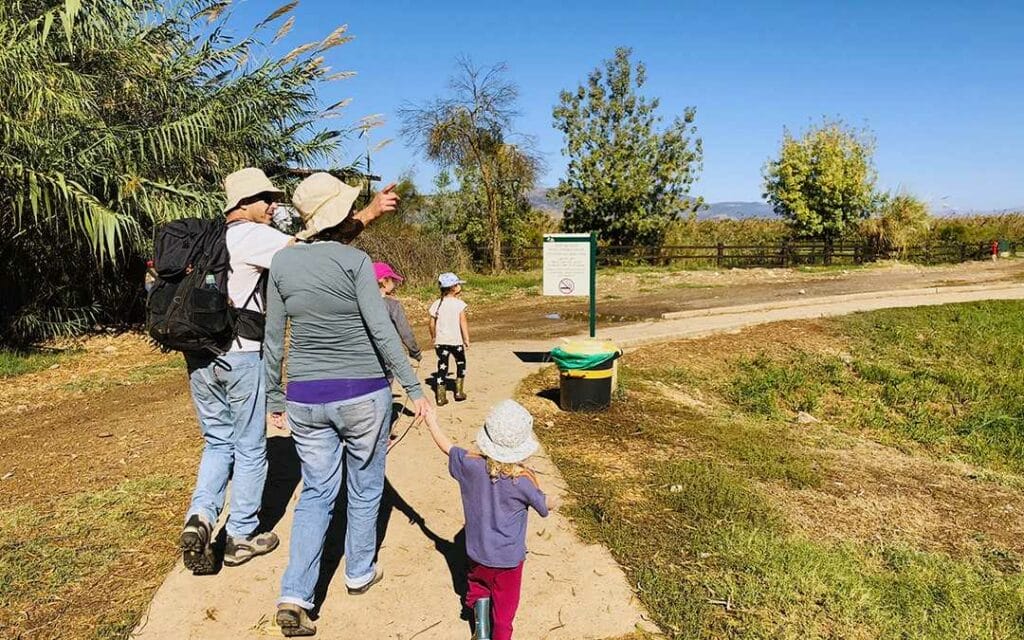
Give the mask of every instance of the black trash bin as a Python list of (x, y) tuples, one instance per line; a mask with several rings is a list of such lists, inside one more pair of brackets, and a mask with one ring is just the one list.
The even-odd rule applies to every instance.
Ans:
[(622, 353), (613, 342), (595, 340), (571, 341), (564, 346), (552, 350), (552, 358), (558, 364), (560, 372), (560, 406), (564, 411), (583, 412), (603, 411), (611, 405), (616, 368), (615, 362)]

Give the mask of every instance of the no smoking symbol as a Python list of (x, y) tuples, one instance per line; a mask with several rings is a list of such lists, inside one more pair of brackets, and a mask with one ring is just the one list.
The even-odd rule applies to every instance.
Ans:
[(560, 280), (558, 285), (560, 293), (564, 295), (568, 295), (573, 293), (575, 289), (575, 284), (573, 280), (568, 278), (565, 278)]

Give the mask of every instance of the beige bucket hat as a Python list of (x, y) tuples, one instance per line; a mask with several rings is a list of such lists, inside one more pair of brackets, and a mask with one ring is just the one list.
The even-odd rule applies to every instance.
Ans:
[(266, 192), (278, 199), (282, 199), (284, 195), (283, 191), (274, 186), (261, 169), (250, 167), (232, 173), (225, 178), (224, 183), (226, 198), (224, 213), (227, 214), (238, 206), (240, 202), (246, 199)]
[(305, 228), (295, 235), (299, 240), (306, 240), (320, 232), (338, 225), (348, 217), (354, 204), (360, 193), (360, 188), (348, 185), (330, 174), (321, 172), (312, 174), (300, 183), (293, 194), (292, 202), (301, 215)]

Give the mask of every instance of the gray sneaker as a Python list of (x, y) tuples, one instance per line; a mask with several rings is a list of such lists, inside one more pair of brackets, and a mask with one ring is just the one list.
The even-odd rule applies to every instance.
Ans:
[(188, 519), (180, 538), (180, 548), (182, 552), (184, 565), (195, 575), (206, 575), (213, 574), (216, 569), (216, 565), (211, 543), (212, 526), (196, 514), (195, 514)]
[(371, 588), (382, 580), (384, 576), (384, 571), (378, 567), (375, 570), (375, 576), (366, 584), (358, 588), (347, 587), (347, 591), (349, 595), (361, 595), (367, 593)]
[(229, 536), (226, 542), (224, 558), (225, 566), (234, 567), (245, 563), (257, 556), (268, 554), (279, 546), (279, 538), (274, 532), (265, 532), (253, 534), (245, 538), (236, 538)]
[(316, 635), (316, 626), (310, 619), (307, 612), (297, 605), (287, 603), (283, 603), (278, 606), (276, 617), (276, 622), (281, 631), (283, 636), (287, 637), (308, 636)]

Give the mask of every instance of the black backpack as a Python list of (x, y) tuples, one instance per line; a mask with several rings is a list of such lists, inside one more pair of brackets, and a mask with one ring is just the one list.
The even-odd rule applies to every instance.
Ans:
[(164, 349), (188, 352), (209, 352), (215, 355), (222, 355), (235, 337), (236, 315), (233, 311), (227, 292), (227, 281), (230, 270), (230, 259), (225, 241), (226, 227), (225, 221), (188, 218), (169, 222), (158, 229), (155, 240), (154, 265), (157, 279), (147, 298), (146, 332)]

